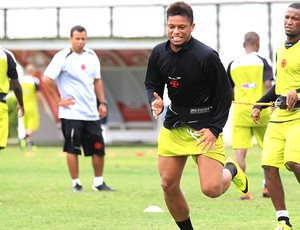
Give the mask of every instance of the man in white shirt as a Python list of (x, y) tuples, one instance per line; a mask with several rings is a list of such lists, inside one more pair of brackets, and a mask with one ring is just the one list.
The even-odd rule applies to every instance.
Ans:
[[(105, 148), (99, 121), (100, 116), (105, 118), (107, 111), (103, 86), (101, 78), (99, 59), (94, 51), (85, 47), (87, 38), (87, 34), (85, 28), (81, 26), (74, 26), (71, 30), (69, 41), (71, 46), (60, 51), (55, 55), (45, 71), (43, 80), (48, 92), (59, 107), (59, 117), (61, 120), (63, 136), (65, 140), (63, 150), (67, 155), (67, 161), (73, 185), (73, 192), (82, 192), (82, 185), (79, 176), (78, 155), (81, 155), (81, 146), (85, 156), (92, 156), (92, 163), (94, 170), (94, 182), (92, 189), (96, 191), (116, 191), (106, 185), (103, 180), (103, 175)], [(100, 102), (97, 110), (97, 98)], [(60, 95), (57, 95), (57, 89)]]

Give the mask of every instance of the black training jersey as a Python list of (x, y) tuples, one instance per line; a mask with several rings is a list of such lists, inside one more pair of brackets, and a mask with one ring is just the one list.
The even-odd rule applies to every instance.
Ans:
[[(150, 56), (145, 81), (145, 85), (150, 105), (155, 99), (152, 93), (157, 92), (162, 99), (165, 83), (168, 88), (168, 94), (171, 101), (171, 108), (168, 109), (164, 124), (167, 129), (188, 125), (193, 128), (198, 130), (204, 128), (209, 128), (217, 137), (222, 130), (227, 121), (232, 99), (231, 87), (225, 71), (224, 67), (219, 58), (218, 53), (209, 47), (192, 37), (188, 43), (177, 53), (171, 50), (169, 41), (159, 44), (154, 48)], [(192, 119), (190, 116), (193, 111), (203, 111)], [(177, 109), (174, 111), (173, 107)]]

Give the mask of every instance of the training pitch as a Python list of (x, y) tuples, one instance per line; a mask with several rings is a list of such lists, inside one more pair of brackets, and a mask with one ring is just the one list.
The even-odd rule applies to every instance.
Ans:
[[(118, 190), (117, 192), (96, 192), (92, 190), (93, 174), (90, 158), (79, 157), (80, 167), (80, 178), (84, 188), (84, 193), (73, 193), (65, 156), (61, 151), (61, 147), (45, 147), (39, 146), (34, 153), (19, 150), (18, 146), (9, 146), (0, 153), (0, 229), (18, 230), (73, 229), (96, 230), (100, 229), (111, 230), (176, 230), (177, 228), (164, 203), (157, 167), (156, 146), (132, 145), (130, 146), (107, 146), (104, 177), (105, 182), (110, 186)], [(238, 193), (233, 185), (222, 197), (214, 199), (206, 197), (201, 193), (196, 165), (191, 158), (188, 162), (182, 180), (182, 188), (190, 207), (190, 214), (195, 229), (224, 230), (251, 230), (274, 229), (276, 224), (275, 212), (270, 199), (262, 197), (262, 188), (263, 172), (260, 166), (260, 150), (255, 147), (250, 150), (247, 160), (247, 172), (251, 185), (251, 193), (255, 200), (240, 200)], [(300, 192), (299, 185), (293, 174), (284, 169), (281, 170), (283, 183), (285, 188), (287, 206), (294, 229), (300, 229)], [(227, 155), (233, 156), (235, 152), (230, 148), (226, 148)]]

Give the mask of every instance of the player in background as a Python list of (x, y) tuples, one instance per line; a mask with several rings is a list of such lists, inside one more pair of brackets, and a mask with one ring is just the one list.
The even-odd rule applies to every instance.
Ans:
[(25, 74), (19, 80), (22, 87), (23, 93), (23, 97), (24, 105), (26, 112), (24, 116), (18, 119), (18, 134), (19, 142), (21, 149), (27, 148), (29, 150), (34, 150), (35, 146), (33, 146), (33, 136), (35, 132), (39, 129), (40, 122), (39, 103), (45, 111), (45, 106), (42, 94), (40, 90), (40, 80), (35, 76), (37, 71), (35, 66), (32, 64), (27, 64), (25, 67)]
[[(272, 87), (273, 73), (270, 59), (262, 56), (258, 53), (260, 46), (260, 36), (255, 32), (252, 31), (245, 34), (243, 45), (245, 53), (234, 60), (228, 65), (227, 72), (233, 91), (233, 97), (235, 101), (248, 102), (255, 102), (265, 94)], [(240, 166), (245, 173), (246, 169), (246, 161), (245, 159), (248, 153), (249, 148), (253, 147), (253, 137), (255, 137), (259, 147), (262, 148), (264, 136), (270, 116), (271, 112), (270, 108), (264, 110), (260, 116), (260, 124), (255, 124), (250, 116), (252, 108), (250, 106), (239, 104), (233, 104), (233, 126), (232, 130), (233, 136), (233, 148), (236, 152), (236, 158)], [(265, 186), (265, 182), (263, 180), (263, 197), (269, 197), (268, 192)], [(253, 199), (251, 194), (247, 194), (246, 196), (240, 196), (241, 199)]]
[[(101, 73), (100, 62), (95, 52), (91, 49), (85, 47), (87, 40), (87, 33), (84, 27), (78, 25), (71, 28), (69, 40), (70, 46), (56, 53), (46, 69), (44, 73), (43, 82), (49, 94), (57, 105), (59, 109), (58, 115), (61, 120), (64, 143), (63, 151), (66, 152), (67, 163), (72, 181), (73, 188), (73, 192), (83, 192), (83, 187), (79, 175), (79, 164), (78, 155), (88, 156), (92, 158), (92, 164), (94, 172), (94, 179), (92, 189), (96, 191), (116, 191), (105, 184), (103, 176), (104, 168), (105, 144), (102, 135), (102, 131), (99, 123), (99, 119), (105, 117), (107, 113), (106, 103)], [(97, 98), (99, 102), (99, 106), (97, 106)], [(58, 89), (59, 95), (56, 94)]]
[[(276, 52), (276, 84), (257, 102), (268, 102), (278, 100), (282, 101), (280, 107), (275, 109), (272, 114), (267, 128), (264, 140), (261, 164), (264, 170), (267, 187), (274, 207), (276, 211), (276, 215), (278, 223), (275, 230), (291, 230), (292, 226), (286, 205), (284, 189), (280, 174), (280, 169), (285, 168), (292, 172), (299, 184), (300, 182), (300, 143), (299, 139), (300, 121), (300, 103), (299, 99), (300, 93), (300, 2), (290, 4), (285, 12), (284, 19), (284, 26), (286, 37), (286, 41)], [(260, 121), (260, 115), (264, 107), (258, 106), (254, 106), (251, 114), (255, 123)], [(288, 193), (287, 196), (293, 196), (293, 193)]]
[(9, 92), (11, 86), (14, 92), (18, 102), (17, 108), (18, 110), (18, 116), (21, 117), (24, 115), (25, 111), (23, 103), (22, 88), (20, 84), (18, 79), (18, 75), (15, 58), (13, 54), (8, 50), (0, 47), (0, 150), (6, 148), (9, 130), (8, 106), (6, 103), (6, 97)]

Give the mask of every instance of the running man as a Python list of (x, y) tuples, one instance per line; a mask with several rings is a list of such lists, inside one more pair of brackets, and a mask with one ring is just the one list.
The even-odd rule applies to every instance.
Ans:
[(195, 26), (193, 19), (193, 10), (189, 5), (183, 2), (174, 2), (167, 10), (167, 28), (168, 41), (161, 43), (154, 47), (149, 60), (145, 81), (145, 85), (154, 118), (158, 117), (162, 113), (164, 106), (163, 98), (165, 83), (168, 88), (168, 95), (171, 101), (166, 114), (163, 127), (161, 128), (158, 140), (158, 167), (161, 178), (161, 184), (164, 194), (164, 198), (169, 211), (179, 228), (183, 230), (189, 230), (193, 229), (189, 213), (189, 206), (180, 187), (181, 178), (187, 160), (189, 156), (193, 157), (198, 166), (199, 181), (202, 192), (207, 196), (213, 198), (220, 196), (228, 190), (232, 180), (240, 193), (244, 195), (249, 194), (249, 186), (247, 177), (234, 159), (228, 159), (225, 166), (225, 156), (222, 135), (223, 128), (227, 120), (232, 100), (231, 89), (224, 67), (216, 51), (192, 37), (191, 34)]

